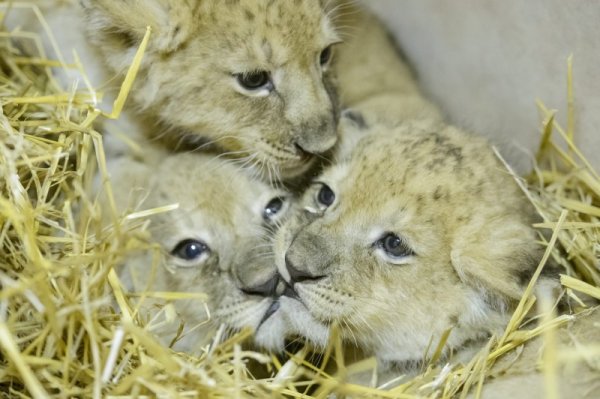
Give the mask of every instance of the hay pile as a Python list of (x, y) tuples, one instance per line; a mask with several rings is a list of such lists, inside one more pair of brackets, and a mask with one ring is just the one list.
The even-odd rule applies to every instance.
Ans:
[[(389, 391), (360, 387), (343, 382), (346, 376), (374, 368), (373, 358), (350, 366), (344, 365), (340, 341), (334, 341), (317, 368), (308, 361), (310, 350), (304, 349), (282, 361), (274, 356), (245, 350), (242, 344), (250, 334), (243, 332), (225, 342), (212, 345), (199, 358), (177, 353), (159, 345), (137, 315), (114, 270), (128, 250), (154, 250), (144, 239), (144, 214), (112, 215), (113, 227), (102, 229), (96, 199), (86, 195), (96, 173), (106, 176), (101, 134), (94, 130), (94, 122), (101, 114), (93, 103), (101, 94), (79, 89), (62, 90), (52, 76), (51, 67), (71, 67), (46, 58), (38, 37), (32, 33), (0, 31), (0, 353), (0, 393), (6, 397), (223, 397), (227, 398), (286, 397), (324, 398), (333, 393), (374, 398), (451, 397), (483, 383), (495, 359), (541, 333), (551, 344), (552, 328), (567, 322), (571, 317), (548, 314), (535, 330), (518, 330), (536, 301), (528, 290), (503, 337), (495, 337), (468, 365), (451, 367), (426, 366), (421, 375)], [(600, 299), (600, 178), (573, 144), (572, 104), (565, 131), (540, 102), (544, 120), (538, 166), (527, 180), (517, 178), (544, 219), (536, 228), (552, 231), (545, 258), (552, 257), (563, 267), (563, 284), (574, 299), (579, 291)], [(112, 116), (117, 117), (135, 74), (134, 64)], [(260, 363), (270, 377), (256, 380), (246, 366)], [(336, 375), (329, 375), (324, 371), (329, 362), (338, 365)], [(556, 353), (545, 361), (560, 362), (562, 353)], [(110, 182), (106, 181), (104, 195), (111, 196)], [(0, 21), (8, 4), (0, 4)], [(550, 376), (555, 367), (543, 367)], [(432, 348), (432, 361), (440, 352)]]

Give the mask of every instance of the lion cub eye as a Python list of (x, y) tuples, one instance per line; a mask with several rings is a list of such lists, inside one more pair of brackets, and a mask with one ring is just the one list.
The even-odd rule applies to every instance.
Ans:
[(200, 241), (192, 239), (187, 239), (178, 243), (175, 247), (171, 252), (171, 255), (186, 261), (199, 261), (206, 257), (210, 252), (209, 247), (204, 243)]
[(393, 261), (399, 261), (405, 258), (416, 254), (414, 252), (403, 239), (393, 233), (388, 233), (385, 235), (374, 244), (379, 248)]
[(273, 85), (271, 81), (269, 73), (266, 71), (254, 71), (252, 72), (235, 74), (237, 81), (240, 85), (243, 88), (250, 91), (255, 91), (260, 89), (273, 90)]
[(285, 198), (281, 197), (275, 197), (270, 201), (264, 209), (263, 214), (263, 218), (267, 221), (273, 221), (277, 216), (281, 214), (285, 207), (286, 203)]
[(334, 202), (336, 198), (335, 194), (329, 186), (325, 184), (322, 184), (320, 189), (317, 194), (316, 198), (319, 204), (325, 207), (327, 207), (331, 206)]
[(324, 66), (328, 64), (332, 57), (333, 51), (332, 46), (329, 46), (322, 50), (320, 54), (319, 61), (321, 66)]

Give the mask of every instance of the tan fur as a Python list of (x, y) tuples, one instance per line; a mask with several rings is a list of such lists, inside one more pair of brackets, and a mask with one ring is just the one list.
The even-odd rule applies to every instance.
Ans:
[[(432, 121), (442, 120), (438, 108), (426, 99), (417, 84), (416, 80), (396, 44), (379, 20), (372, 15), (358, 8), (347, 5), (341, 12), (341, 16), (335, 21), (344, 28), (344, 43), (337, 48), (333, 66), (340, 102), (344, 108), (349, 108), (360, 111), (369, 123), (375, 122), (393, 124), (409, 119), (422, 119)], [(343, 128), (339, 134), (344, 134)]]
[[(123, 73), (130, 63), (147, 25), (154, 29), (133, 94), (134, 100), (146, 116), (154, 115), (163, 123), (160, 134), (168, 145), (212, 149), (248, 160), (248, 164), (270, 173), (272, 179), (293, 177), (304, 173), (318, 157), (332, 148), (337, 140), (336, 128), (338, 109), (349, 107), (367, 111), (369, 117), (400, 119), (420, 117), (438, 118), (437, 110), (422, 97), (409, 70), (379, 22), (356, 6), (344, 1), (296, 0), (292, 1), (242, 0), (228, 1), (170, 0), (87, 1), (83, 2), (88, 21), (89, 38), (98, 47), (112, 70)], [(233, 74), (257, 71), (269, 71), (276, 89), (268, 95), (258, 96), (241, 90)], [(343, 41), (335, 46), (332, 64), (320, 67), (319, 56), (323, 48)], [(339, 86), (339, 103), (334, 86)]]
[[(150, 42), (126, 109), (128, 120), (144, 117), (143, 125), (153, 126), (152, 135), (173, 148), (212, 150), (241, 158), (261, 172), (263, 179), (286, 180), (303, 174), (335, 144), (338, 135), (336, 124), (339, 110), (351, 107), (366, 112), (366, 119), (388, 119), (394, 122), (409, 118), (439, 118), (437, 110), (423, 98), (410, 71), (379, 21), (348, 0), (269, 1), (265, 0), (211, 1), (188, 0), (85, 0), (81, 9), (78, 0), (41, 0), (42, 11), (69, 63), (72, 48), (77, 50), (90, 81), (106, 93), (101, 108), (110, 109), (119, 85), (148, 25), (153, 29)], [(258, 96), (242, 91), (232, 74), (255, 70), (270, 71), (276, 89), (268, 96)], [(38, 22), (12, 11), (8, 16), (7, 24), (12, 27), (26, 23), (26, 29), (42, 30)], [(330, 63), (323, 69), (318, 62), (319, 54), (328, 44), (336, 43)], [(68, 91), (77, 77), (82, 82), (77, 71), (56, 70)], [(128, 122), (121, 120), (105, 129), (129, 132)], [(88, 31), (89, 41), (85, 39), (84, 30)], [(122, 151), (117, 144), (114, 151), (118, 153)], [(50, 54), (54, 53), (46, 41)]]
[[(250, 157), (250, 163), (276, 169), (284, 177), (297, 175), (310, 166), (311, 154), (321, 154), (330, 149), (336, 142), (336, 102), (327, 66), (321, 67), (319, 57), (322, 50), (340, 40), (329, 15), (318, 0), (304, 0), (284, 2), (263, 0), (223, 1), (175, 0), (163, 1), (155, 0), (125, 1), (102, 0), (83, 2), (89, 21), (90, 39), (103, 53), (110, 67), (119, 72), (125, 72), (148, 24), (154, 30), (133, 94), (134, 100), (144, 113), (157, 116), (164, 126), (166, 141), (175, 146), (181, 144), (196, 147), (210, 143), (212, 147), (238, 157)], [(275, 87), (274, 91), (265, 96), (250, 94), (239, 87), (234, 74), (268, 70)]]
[[(278, 235), (276, 257), (280, 272), (289, 280), (289, 265), (314, 278), (296, 282), (294, 288), (301, 301), (286, 297), (281, 298), (282, 310), (290, 328), (321, 345), (325, 344), (330, 326), (337, 323), (344, 339), (374, 354), (382, 361), (402, 364), (421, 361), (430, 341), (436, 342), (446, 330), (452, 328), (446, 350), (457, 350), (470, 341), (476, 341), (501, 331), (540, 257), (528, 202), (484, 140), (441, 124), (413, 122), (394, 128), (375, 126), (354, 134), (364, 135), (350, 155), (340, 154), (340, 163), (322, 173), (300, 203), (304, 209), (282, 227)], [(415, 254), (392, 260), (378, 244), (389, 233), (397, 234)], [(329, 185), (336, 196), (335, 202), (326, 209), (315, 200), (323, 184)]]
[[(247, 176), (229, 163), (200, 154), (179, 154), (168, 156), (163, 154), (163, 161), (148, 164), (140, 163), (125, 157), (111, 161), (110, 168), (117, 206), (120, 212), (140, 210), (179, 203), (179, 209), (153, 216), (149, 225), (150, 241), (160, 247), (159, 256), (151, 251), (130, 254), (119, 273), (127, 288), (134, 292), (182, 292), (203, 293), (207, 295), (206, 307), (201, 298), (173, 301), (178, 318), (166, 321), (160, 316), (161, 326), (155, 319), (153, 332), (167, 345), (175, 338), (180, 323), (184, 323), (183, 337), (174, 347), (179, 350), (193, 351), (210, 341), (219, 325), (224, 324), (228, 332), (246, 327), (256, 328), (273, 302), (271, 298), (244, 293), (274, 278), (273, 262), (269, 245), (269, 229), (285, 213), (286, 207), (269, 224), (263, 219), (263, 211), (270, 200), (286, 194)], [(177, 244), (187, 239), (200, 240), (209, 247), (209, 256), (196, 262), (184, 261), (171, 253)], [(153, 319), (161, 307), (154, 300), (146, 299), (143, 304), (141, 315), (147, 320)], [(210, 312), (210, 321), (206, 309)]]

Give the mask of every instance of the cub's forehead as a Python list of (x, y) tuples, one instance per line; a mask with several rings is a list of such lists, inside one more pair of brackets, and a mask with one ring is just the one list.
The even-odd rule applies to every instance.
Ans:
[(318, 0), (224, 0), (202, 2), (201, 25), (203, 30), (214, 30), (218, 35), (217, 39), (229, 43), (232, 49), (239, 48), (244, 44), (260, 44), (267, 53), (286, 50), (298, 56), (304, 51), (313, 51), (331, 43), (339, 40), (332, 20), (325, 6)]
[(323, 22), (328, 19), (326, 9), (319, 0), (288, 0), (284, 1), (276, 0), (223, 0), (202, 2), (204, 17), (209, 17), (209, 21), (215, 24), (229, 24), (232, 31), (241, 30), (251, 27), (259, 29), (262, 27), (275, 29), (284, 34), (292, 34), (295, 28), (303, 28), (295, 33), (301, 37), (301, 34), (316, 30), (321, 27)]
[(424, 186), (435, 183), (450, 184), (472, 179), (482, 174), (482, 170), (493, 173), (496, 162), (490, 148), (479, 139), (466, 134), (449, 131), (424, 131), (408, 132), (391, 130), (393, 131), (375, 132), (359, 142), (352, 155), (350, 166), (350, 174), (361, 182), (372, 183), (383, 187), (402, 186)]
[(491, 149), (483, 140), (458, 131), (435, 131), (386, 129), (381, 131), (372, 131), (356, 145), (349, 160), (330, 169), (323, 176), (324, 182), (337, 189), (341, 202), (341, 206), (356, 209), (366, 206), (379, 209), (383, 213), (393, 214), (401, 210), (412, 213), (426, 219), (442, 207), (451, 213), (456, 213), (453, 208), (464, 208), (472, 206), (484, 198), (488, 200), (499, 192), (497, 186), (503, 182), (510, 186), (509, 178), (499, 165)]
[(257, 213), (272, 193), (273, 189), (261, 181), (254, 178), (228, 161), (201, 154), (194, 153), (173, 155), (167, 158), (159, 165), (157, 175), (155, 179), (155, 191), (150, 194), (158, 198), (153, 201), (179, 203), (182, 208), (190, 211), (197, 210), (202, 210), (208, 213), (213, 212), (234, 218), (240, 213), (247, 218), (249, 213)]

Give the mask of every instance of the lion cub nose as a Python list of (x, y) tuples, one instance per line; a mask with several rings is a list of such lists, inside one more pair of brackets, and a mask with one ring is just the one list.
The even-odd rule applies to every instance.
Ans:
[(285, 262), (287, 270), (290, 276), (290, 283), (293, 287), (295, 283), (301, 283), (307, 281), (313, 281), (320, 280), (326, 276), (320, 275), (314, 275), (307, 271), (303, 271), (294, 266), (290, 259), (287, 253), (285, 257)]
[(276, 296), (278, 287), (280, 282), (279, 274), (275, 273), (266, 281), (262, 283), (252, 286), (248, 287), (244, 287), (240, 290), (246, 294), (250, 295), (254, 295), (266, 297), (272, 297)]
[(338, 140), (337, 132), (336, 128), (337, 124), (331, 113), (326, 113), (322, 118), (302, 124), (297, 132), (294, 144), (297, 150), (304, 155), (310, 155), (323, 154), (332, 149)]

